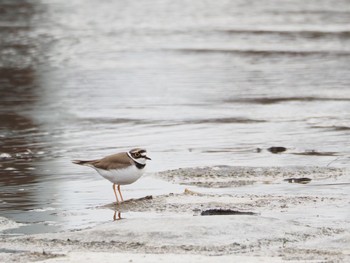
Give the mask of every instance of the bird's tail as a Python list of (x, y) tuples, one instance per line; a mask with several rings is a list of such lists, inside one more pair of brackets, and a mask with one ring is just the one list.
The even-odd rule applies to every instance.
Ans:
[(76, 160), (72, 160), (72, 163), (80, 165), (87, 165), (91, 163), (91, 161)]

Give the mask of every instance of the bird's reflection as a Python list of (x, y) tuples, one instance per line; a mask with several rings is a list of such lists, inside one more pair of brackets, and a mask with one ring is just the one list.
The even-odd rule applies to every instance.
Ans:
[(122, 213), (138, 210), (138, 206), (139, 207), (145, 206), (141, 204), (144, 202), (148, 203), (154, 198), (150, 195), (148, 196), (143, 197), (136, 199), (131, 199), (118, 203), (111, 203), (100, 207), (107, 208), (113, 210), (113, 221), (115, 221), (123, 219), (122, 217)]
[(121, 212), (116, 210), (115, 209), (113, 217), (113, 221), (121, 220), (122, 219), (121, 214)]

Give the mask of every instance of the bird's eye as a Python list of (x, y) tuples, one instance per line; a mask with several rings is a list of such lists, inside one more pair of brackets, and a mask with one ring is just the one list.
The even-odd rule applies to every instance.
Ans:
[(140, 157), (140, 153), (137, 152), (133, 155), (137, 158)]

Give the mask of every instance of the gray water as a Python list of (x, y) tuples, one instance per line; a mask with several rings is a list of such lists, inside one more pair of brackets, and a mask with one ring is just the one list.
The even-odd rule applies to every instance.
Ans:
[[(17, 233), (56, 231), (83, 227), (112, 219), (111, 211), (93, 208), (113, 201), (113, 192), (110, 184), (91, 170), (71, 164), (69, 160), (96, 158), (138, 146), (147, 148), (153, 160), (148, 166), (148, 174), (136, 183), (124, 189), (125, 196), (130, 198), (181, 190), (178, 186), (157, 179), (153, 173), (174, 168), (219, 165), (262, 166), (321, 166), (348, 167), (350, 150), (350, 2), (325, 0), (257, 1), (208, 1), (202, 0), (180, 1), (156, 0), (132, 1), (62, 1), (22, 1), (0, 0), (0, 153), (2, 157), (0, 164), (0, 215), (30, 226), (20, 228)], [(273, 154), (266, 150), (272, 146), (282, 146), (288, 149), (283, 154)]]

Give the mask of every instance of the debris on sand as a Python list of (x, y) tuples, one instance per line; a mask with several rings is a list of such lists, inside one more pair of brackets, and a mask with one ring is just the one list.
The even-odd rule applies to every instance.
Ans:
[(187, 188), (184, 190), (184, 194), (187, 195), (199, 195), (200, 193), (190, 190)]

